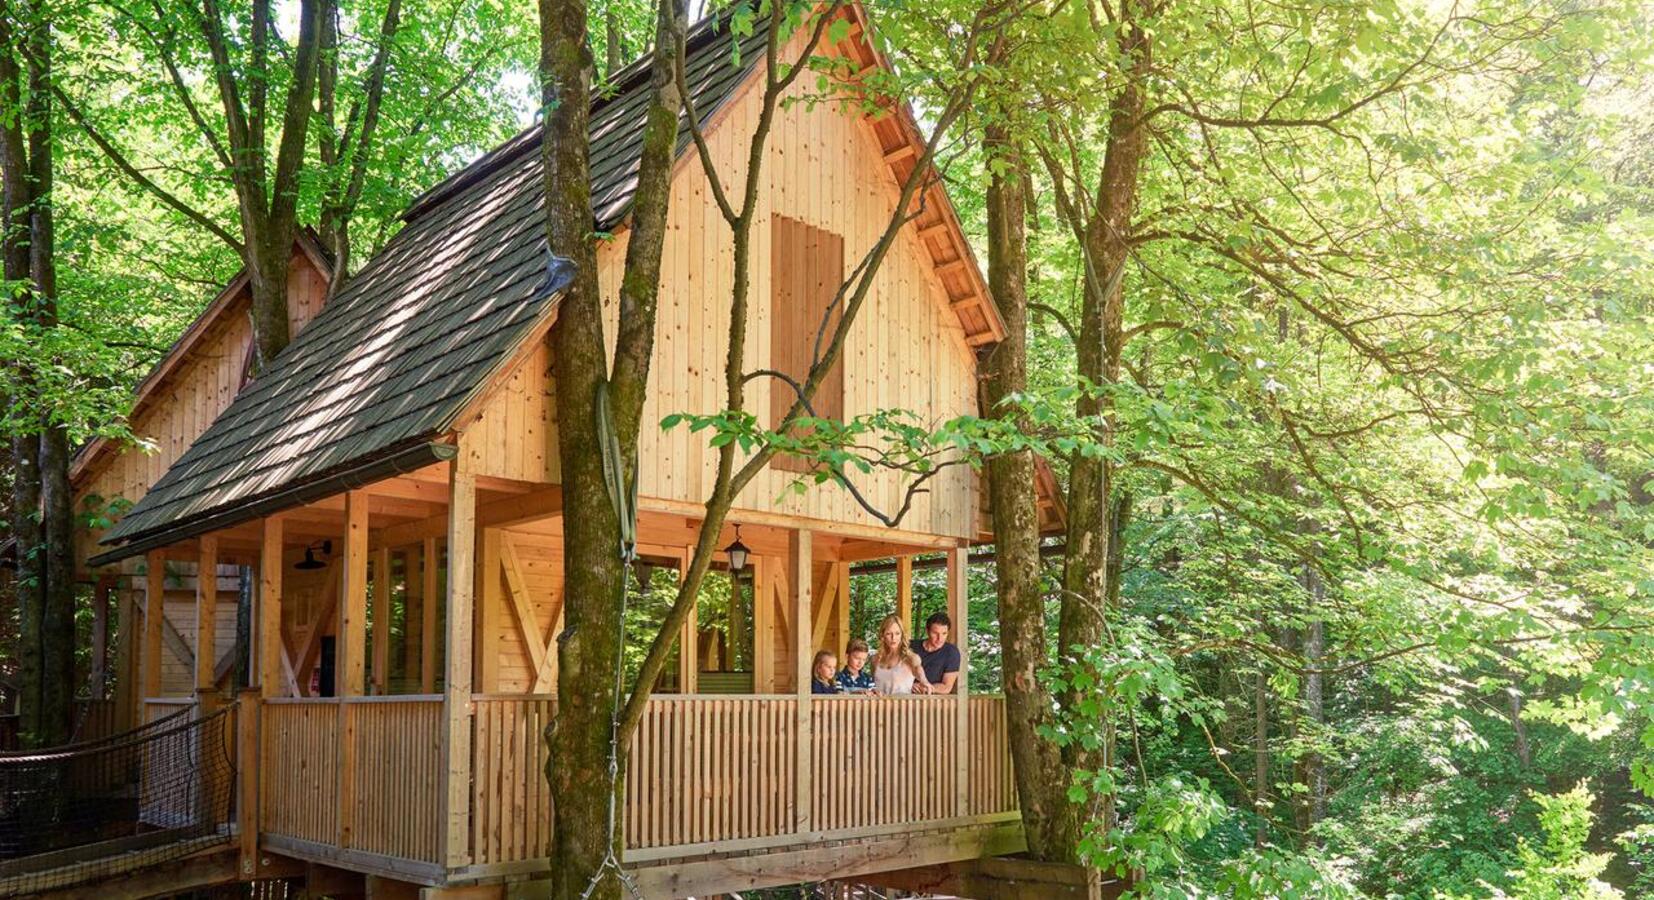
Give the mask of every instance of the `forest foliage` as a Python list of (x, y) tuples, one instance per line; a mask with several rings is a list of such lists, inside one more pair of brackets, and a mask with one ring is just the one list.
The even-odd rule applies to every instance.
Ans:
[[(1037, 449), (1065, 481), (1075, 459), (1106, 458), (1128, 503), (1118, 601), (1099, 646), (1059, 648), (1044, 676), (1084, 698), (1049, 734), (1061, 744), (1118, 744), (1113, 765), (1073, 773), (1072, 799), (1117, 803), (1118, 819), (1095, 818), (1080, 849), (1087, 862), (1139, 877), (1142, 896), (1654, 897), (1654, 135), (1651, 10), (1632, 0), (1319, 0), (1304, 4), (998, 3), (1000, 55), (960, 66), (958, 36), (982, 3), (869, 2), (878, 42), (895, 67), (852, 103), (909, 96), (924, 120), (969, 82), (976, 101), (949, 127), (936, 161), (969, 234), (985, 241), (987, 176), (1009, 164), (983, 147), (984, 128), (1000, 126), (1023, 148), (1029, 193), (1030, 383), (1020, 429), (991, 421), (917, 422), (893, 409), (816, 427), (805, 440), (717, 410), (685, 410), (668, 424), (831, 462), (805, 490), (836, 490), (829, 473), (896, 463), (917, 474), (942, 457), (974, 463), (1014, 450)], [(236, 229), (235, 196), (180, 95), (215, 117), (205, 48), (190, 39), (194, 3), (41, 1), (26, 8), (51, 18), (57, 82), (86, 121), (55, 108), (60, 323), (47, 329), (8, 306), (0, 330), (0, 389), (9, 430), (47, 416), (76, 438), (127, 435), (123, 418), (134, 384), (241, 264), (216, 236), (114, 167), (95, 129), (153, 179), (226, 230)], [(411, 197), (525, 125), (536, 107), (533, 8), (504, 0), (443, 0), (410, 6), (392, 45), (381, 129), (355, 224), (358, 264), (391, 237)], [(1145, 89), (1146, 144), (1126, 262), (1113, 278), (1124, 305), (1123, 377), (1109, 384), (1079, 377), (1075, 361), (1087, 259), (1068, 222), (1106, 162), (1111, 102), (1129, 79)], [(651, 3), (594, 3), (599, 79), (642, 51), (655, 30)], [(364, 67), (384, 2), (340, 3), (340, 68)], [(317, 224), (329, 175), (313, 145), (299, 182), (299, 221)], [(876, 574), (856, 578), (857, 621), (875, 622), (890, 592)], [(1145, 72), (1121, 46), (1127, 5), (1154, 46)], [(973, 629), (973, 666), (998, 677), (993, 627)], [(977, 623), (995, 621), (991, 574), (974, 569)], [(921, 575), (917, 605), (940, 605), (940, 580)], [(836, 99), (831, 61), (815, 60), (819, 90)], [(1055, 566), (1046, 569), (1053, 628), (1061, 595)], [(633, 618), (661, 614), (665, 586)], [(731, 28), (766, 5), (738, 2)], [(292, 27), (293, 4), (278, 4), (278, 29)], [(1106, 416), (1076, 412), (1106, 397)]]

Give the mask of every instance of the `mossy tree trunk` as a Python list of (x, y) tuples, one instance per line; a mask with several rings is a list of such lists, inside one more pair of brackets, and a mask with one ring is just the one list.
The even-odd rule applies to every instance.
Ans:
[[(616, 707), (615, 672), (619, 657), (620, 599), (626, 573), (618, 552), (622, 530), (606, 489), (596, 414), (598, 388), (607, 381), (613, 402), (613, 417), (629, 479), (635, 473), (639, 423), (648, 383), (671, 173), (680, 104), (676, 78), (687, 14), (680, 0), (660, 0), (639, 176), (620, 294), (620, 315), (612, 370), (606, 352), (590, 192), (589, 121), (593, 67), (586, 35), (588, 12), (583, 0), (541, 0), (541, 73), (545, 131), (542, 148), (549, 248), (570, 270), (552, 339), (564, 505), (582, 514), (564, 517), (565, 628), (558, 638), (558, 714), (547, 736), (550, 753), (547, 769), (556, 814), (551, 864), (553, 898), (579, 898), (594, 878), (620, 829), (609, 820), (609, 794), (593, 787), (609, 783), (611, 719)], [(619, 897), (621, 885), (613, 877), (603, 880), (593, 897)]]

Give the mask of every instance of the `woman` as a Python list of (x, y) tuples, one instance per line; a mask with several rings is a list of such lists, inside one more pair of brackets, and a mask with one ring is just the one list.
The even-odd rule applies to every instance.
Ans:
[(879, 631), (879, 649), (874, 661), (874, 679), (877, 692), (888, 695), (897, 694), (928, 693), (930, 686), (924, 674), (919, 656), (909, 647), (903, 623), (899, 616), (890, 615), (882, 621)]
[(872, 693), (875, 687), (872, 670), (866, 666), (871, 650), (864, 640), (857, 638), (850, 641), (846, 649), (845, 666), (837, 673), (836, 680), (840, 692), (851, 693)]

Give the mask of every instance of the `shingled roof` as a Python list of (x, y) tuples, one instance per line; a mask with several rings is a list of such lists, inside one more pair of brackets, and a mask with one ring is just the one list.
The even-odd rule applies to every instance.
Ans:
[[(304, 501), (305, 488), (369, 479), (374, 466), (408, 467), (442, 458), (445, 449), (432, 446), (542, 322), (561, 294), (539, 290), (547, 274), (539, 127), (535, 125), (418, 197), (404, 216), (406, 225), (191, 446), (101, 541), (121, 546), (89, 561), (98, 565)], [(648, 74), (643, 60), (617, 75), (615, 92), (594, 102), (591, 123), (592, 194), (597, 230), (611, 230), (627, 216), (635, 189)], [(690, 32), (686, 68), (698, 111), (705, 117), (720, 107), (763, 55), (765, 35), (761, 17), (752, 35), (737, 37), (711, 19)], [(688, 145), (687, 128), (680, 128), (679, 153)]]

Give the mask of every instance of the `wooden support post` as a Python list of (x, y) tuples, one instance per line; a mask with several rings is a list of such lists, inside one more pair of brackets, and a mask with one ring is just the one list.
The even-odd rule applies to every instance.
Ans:
[[(684, 694), (695, 694), (698, 689), (699, 644), (698, 611), (696, 603), (691, 605), (680, 633), (678, 649), (679, 655), (679, 691)], [(687, 571), (688, 555), (680, 555), (678, 569), (680, 584)], [(755, 622), (760, 593), (755, 589), (754, 594)], [(757, 655), (757, 631), (755, 626), (754, 659)], [(758, 690), (755, 677), (754, 690)]]
[(442, 793), (443, 851), (440, 861), (453, 868), (469, 864), (469, 813), (472, 686), (472, 614), (475, 565), (476, 508), (475, 479), (468, 453), (463, 448), (451, 465), (448, 546), (443, 755), (446, 784)]
[(389, 692), (389, 685), (391, 618), (391, 590), (390, 553), (388, 547), (381, 547), (373, 554), (372, 655), (372, 692), (376, 695), (383, 695)]
[(139, 692), (136, 664), (138, 655), (136, 646), (139, 628), (137, 607), (131, 589), (117, 589), (118, 616), (115, 661), (115, 730), (120, 733), (129, 730), (136, 724), (136, 696)]
[[(749, 562), (753, 592), (753, 653), (754, 693), (774, 694), (777, 690), (775, 672), (776, 640), (776, 597), (771, 585), (774, 576), (771, 571), (772, 562), (768, 558), (752, 557)], [(697, 639), (697, 655), (699, 650)]]
[(212, 701), (210, 695), (216, 692), (216, 634), (218, 539), (215, 535), (207, 534), (200, 537), (197, 570), (194, 688), (203, 713), (208, 712)]
[(475, 602), (473, 641), (475, 649), (475, 691), (482, 693), (494, 692), (498, 687), (500, 614), (504, 611), (504, 597), (501, 584), (502, 532), (496, 528), (482, 528), (481, 532), (480, 553), (476, 570), (477, 587), (474, 594)]
[(969, 671), (968, 584), (968, 550), (964, 548), (952, 548), (947, 553), (947, 596), (952, 640), (960, 652), (960, 670), (954, 691), (957, 708), (957, 719), (955, 745), (956, 816), (969, 815), (969, 770), (970, 748), (968, 678)]
[[(136, 699), (137, 707), (141, 714), (146, 699), (160, 696), (162, 688), (162, 675), (161, 666), (163, 642), (164, 595), (164, 558), (159, 551), (150, 551), (146, 557), (144, 618), (144, 628), (141, 646), (142, 672), (139, 695)], [(144, 724), (140, 718), (136, 724)]]
[(851, 591), (850, 563), (841, 562), (834, 565), (834, 576), (837, 582), (837, 596), (835, 630), (835, 640), (832, 646), (825, 649), (832, 649), (842, 657), (848, 644), (850, 633)]
[(794, 828), (797, 833), (804, 834), (811, 830), (812, 817), (811, 802), (813, 791), (811, 780), (812, 737), (811, 730), (811, 664), (814, 653), (811, 643), (811, 601), (813, 574), (812, 532), (799, 529), (789, 533), (788, 565), (793, 603), (793, 626), (795, 665), (794, 671), (796, 703), (795, 733), (797, 742), (795, 764), (796, 790), (794, 804)]
[(411, 548), (401, 553), (404, 584), (402, 666), (404, 679), (416, 682), (420, 675), (419, 651), (423, 644), (423, 581), (420, 570), (418, 553)]
[(335, 694), (341, 697), (354, 697), (363, 695), (365, 669), (363, 655), (366, 648), (366, 630), (368, 559), (368, 498), (365, 491), (348, 491), (346, 497), (343, 569), (344, 584), (338, 607), (339, 616), (335, 652)]
[(257, 681), (262, 698), (278, 697), (283, 693), (281, 624), (282, 614), (283, 521), (277, 517), (269, 517), (264, 520), (259, 569), (259, 590), (256, 599), (256, 620), (255, 633), (257, 669)]
[(368, 570), (368, 497), (364, 490), (346, 492), (343, 575), (344, 588), (339, 605), (339, 624), (335, 650), (335, 682), (338, 705), (337, 800), (338, 848), (352, 847), (357, 788), (357, 771), (354, 705), (350, 699), (362, 696), (365, 688), (365, 666)]
[(421, 556), (421, 575), (423, 602), (421, 609), (422, 614), (420, 660), (419, 666), (421, 693), (430, 694), (435, 691), (435, 675), (437, 636), (438, 586), (438, 546), (436, 537), (428, 537), (423, 540)]
[(896, 559), (897, 573), (897, 608), (896, 613), (902, 621), (904, 632), (913, 635), (912, 593), (913, 571), (911, 556), (901, 556)]
[(106, 575), (99, 578), (94, 589), (91, 647), (90, 697), (95, 700), (105, 699), (108, 674), (109, 607), (110, 597), (113, 586), (113, 577)]
[(236, 711), (237, 815), (239, 857), (238, 871), (242, 879), (252, 879), (258, 871), (258, 838), (261, 819), (261, 794), (259, 788), (259, 738), (260, 698), (258, 690), (248, 689), (240, 692)]

